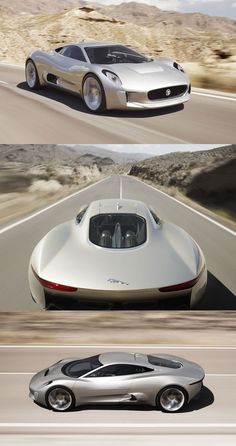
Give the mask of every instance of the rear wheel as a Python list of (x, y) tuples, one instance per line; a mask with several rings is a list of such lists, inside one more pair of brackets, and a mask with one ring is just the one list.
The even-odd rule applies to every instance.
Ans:
[(57, 386), (59, 387), (54, 387), (49, 390), (46, 397), (46, 402), (48, 407), (53, 410), (62, 412), (63, 411), (68, 411), (75, 407), (75, 398), (72, 392), (67, 388), (62, 386)]
[(106, 108), (106, 102), (104, 89), (102, 84), (98, 78), (94, 75), (92, 74), (88, 74), (84, 79), (82, 89), (82, 96), (84, 101), (86, 105), (89, 110), (96, 113), (104, 111)]
[(156, 401), (156, 405), (166, 412), (176, 412), (178, 411), (186, 404), (187, 400), (187, 396), (186, 392), (183, 388), (176, 386), (170, 386), (161, 390), (157, 396)]
[(25, 71), (25, 75), (27, 84), (30, 89), (35, 90), (40, 89), (41, 87), (41, 85), (39, 81), (39, 78), (36, 66), (32, 59), (30, 59), (26, 62)]

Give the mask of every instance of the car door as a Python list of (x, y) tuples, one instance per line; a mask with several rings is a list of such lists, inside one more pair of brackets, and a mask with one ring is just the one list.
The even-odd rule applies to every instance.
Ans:
[(78, 378), (77, 382), (75, 385), (75, 389), (77, 397), (81, 404), (90, 403), (111, 403), (124, 401), (129, 401), (130, 397), (129, 390), (131, 382), (131, 377), (133, 370), (128, 369), (127, 364), (114, 364), (110, 365), (104, 366), (82, 377)]
[(63, 47), (60, 51), (55, 53), (55, 70), (53, 74), (57, 76), (57, 85), (72, 91), (81, 93), (81, 88), (82, 80), (85, 74), (88, 70), (88, 64), (82, 51), (81, 48), (75, 45), (68, 45), (70, 46)]

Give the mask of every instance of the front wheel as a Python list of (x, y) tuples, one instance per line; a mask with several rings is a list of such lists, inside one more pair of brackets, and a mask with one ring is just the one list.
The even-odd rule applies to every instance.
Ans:
[(187, 400), (187, 395), (185, 390), (180, 387), (172, 386), (165, 388), (161, 390), (157, 396), (156, 401), (156, 405), (166, 412), (176, 412), (178, 411), (186, 404)]
[(61, 412), (64, 411), (68, 411), (74, 408), (75, 406), (75, 398), (72, 392), (67, 388), (62, 386), (58, 386), (58, 387), (51, 388), (48, 392), (46, 396), (46, 401), (48, 408), (52, 409), (52, 410)]
[(102, 84), (98, 78), (94, 75), (92, 74), (88, 74), (84, 79), (82, 89), (82, 96), (84, 101), (86, 105), (89, 110), (96, 113), (104, 111), (106, 108), (106, 102), (104, 89)]
[(41, 85), (39, 81), (39, 78), (36, 66), (32, 59), (30, 59), (26, 62), (25, 73), (26, 80), (28, 87), (32, 90), (36, 90), (41, 88)]

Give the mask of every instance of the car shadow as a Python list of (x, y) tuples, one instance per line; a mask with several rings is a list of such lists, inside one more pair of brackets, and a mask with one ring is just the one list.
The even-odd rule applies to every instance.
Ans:
[(211, 390), (208, 387), (204, 386), (203, 387), (200, 393), (196, 397), (192, 399), (188, 405), (183, 408), (180, 412), (184, 413), (185, 412), (191, 412), (203, 409), (213, 404), (214, 402), (214, 395)]
[(202, 300), (198, 304), (195, 309), (200, 310), (236, 310), (236, 296), (221, 282), (211, 273), (208, 270), (208, 280), (207, 287)]
[[(79, 406), (69, 411), (71, 412), (75, 412), (96, 410), (111, 411), (124, 411), (126, 410), (140, 412), (160, 411), (162, 410), (152, 406), (142, 404), (128, 403), (109, 403), (111, 404), (103, 403), (105, 404), (99, 403), (101, 404), (94, 404)], [(172, 414), (180, 413), (184, 413), (196, 411), (200, 410), (213, 404), (214, 400), (214, 396), (211, 390), (204, 385), (199, 395), (192, 400), (184, 408), (177, 412)], [(44, 409), (48, 410), (46, 407), (36, 402), (35, 403), (36, 405)]]
[[(94, 113), (90, 112), (86, 107), (79, 95), (65, 91), (58, 89), (60, 88), (52, 87), (43, 88), (40, 90), (35, 90), (33, 91), (29, 89), (26, 82), (22, 82), (16, 85), (18, 88), (32, 93), (39, 96), (44, 97), (63, 104), (72, 109), (90, 115), (94, 115)], [(106, 116), (120, 118), (128, 117), (131, 118), (146, 118), (156, 116), (167, 115), (165, 114), (175, 113), (184, 109), (184, 104), (180, 104), (175, 106), (167, 107), (161, 109), (143, 110), (110, 110), (99, 114), (99, 116)]]

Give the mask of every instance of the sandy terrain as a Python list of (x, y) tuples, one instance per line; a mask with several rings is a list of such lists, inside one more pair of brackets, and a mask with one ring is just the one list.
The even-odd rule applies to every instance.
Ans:
[(0, 313), (0, 344), (38, 344), (46, 345), (51, 343), (73, 345), (94, 344), (126, 344), (128, 339), (129, 344), (165, 344), (172, 343), (186, 345), (235, 345), (236, 337), (234, 312), (216, 312), (208, 311), (200, 312), (196, 311), (192, 312), (181, 311), (177, 312), (134, 312), (101, 312), (92, 311), (82, 312), (66, 312), (66, 318), (64, 312), (40, 312), (20, 312)]

